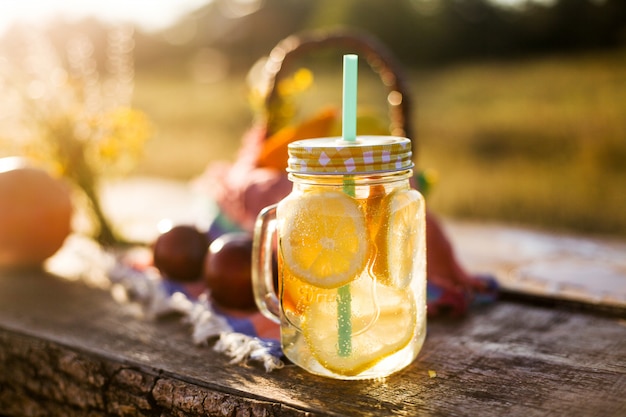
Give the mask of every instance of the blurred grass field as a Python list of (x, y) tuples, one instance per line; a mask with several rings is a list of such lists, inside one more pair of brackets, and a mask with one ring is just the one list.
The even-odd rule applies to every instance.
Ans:
[[(626, 237), (626, 53), (619, 51), (572, 56), (555, 56), (523, 61), (482, 63), (411, 73), (417, 149), (416, 161), (419, 168), (436, 171), (438, 183), (428, 197), (428, 204), (433, 211), (452, 218), (486, 220), (553, 230)], [(242, 134), (252, 125), (253, 115), (247, 100), (245, 74), (234, 74), (219, 83), (199, 84), (189, 76), (138, 72), (136, 76), (135, 105), (149, 114), (157, 128), (157, 135), (148, 145), (144, 157), (134, 173), (188, 179), (198, 175), (213, 161), (234, 159)], [(301, 98), (312, 109), (333, 102), (340, 106), (341, 77), (320, 75), (315, 82), (316, 88)], [(360, 74), (359, 107), (372, 106), (377, 112), (384, 108), (384, 95), (379, 81), (370, 76)]]

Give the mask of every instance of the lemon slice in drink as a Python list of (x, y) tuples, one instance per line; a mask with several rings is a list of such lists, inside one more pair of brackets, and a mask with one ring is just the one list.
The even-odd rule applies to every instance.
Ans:
[(422, 240), (420, 234), (422, 233), (418, 216), (420, 212), (421, 200), (418, 193), (410, 190), (397, 190), (387, 195), (381, 204), (380, 213), (383, 218), (374, 240), (375, 252), (374, 260), (370, 270), (380, 283), (398, 288), (405, 288), (412, 279), (412, 267), (419, 248), (419, 244)]
[(338, 316), (336, 303), (312, 303), (306, 314), (302, 327), (305, 340), (313, 355), (321, 365), (335, 373), (346, 376), (354, 376), (372, 367), (380, 361), (407, 346), (414, 336), (417, 317), (415, 301), (410, 292), (382, 286), (378, 286), (373, 300), (372, 294), (361, 286), (351, 285), (352, 332), (351, 341), (351, 353), (347, 356), (338, 353)]
[(365, 266), (369, 249), (365, 217), (354, 199), (340, 191), (328, 190), (316, 190), (304, 194), (296, 199), (285, 201), (286, 204), (279, 206), (278, 210), (287, 212), (281, 216), (285, 219), (282, 229), (280, 244), (285, 267), (296, 277), (313, 286), (324, 288), (337, 288), (355, 279)]

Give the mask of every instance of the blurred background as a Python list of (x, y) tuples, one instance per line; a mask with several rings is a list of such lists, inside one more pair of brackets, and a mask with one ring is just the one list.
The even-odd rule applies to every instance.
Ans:
[[(626, 2), (619, 0), (145, 0), (124, 1), (0, 0), (0, 157), (22, 152), (25, 127), (15, 128), (27, 114), (68, 105), (62, 89), (45, 95), (46, 87), (63, 76), (63, 68), (82, 74), (87, 87), (98, 85), (113, 95), (112, 100), (143, 111), (153, 125), (153, 135), (126, 173), (189, 180), (201, 174), (211, 162), (234, 159), (244, 133), (253, 125), (256, 115), (247, 81), (251, 69), (284, 37), (307, 30), (344, 26), (359, 28), (379, 38), (392, 50), (406, 71), (414, 104), (412, 121), (417, 149), (416, 164), (437, 181), (427, 197), (431, 210), (450, 218), (500, 222), (556, 231), (626, 237)], [(313, 84), (300, 97), (300, 117), (306, 117), (325, 104), (341, 105), (341, 63), (313, 68)], [(377, 78), (360, 73), (359, 106), (385, 119), (386, 95)], [(32, 102), (48, 96), (46, 104), (37, 110), (28, 107), (20, 94)], [(88, 87), (78, 102), (89, 107)], [(106, 84), (108, 72), (113, 74), (114, 84)], [(314, 58), (302, 66), (316, 66)]]

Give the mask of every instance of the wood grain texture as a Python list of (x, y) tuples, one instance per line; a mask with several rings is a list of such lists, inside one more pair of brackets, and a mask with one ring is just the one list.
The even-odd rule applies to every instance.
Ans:
[(626, 323), (623, 319), (503, 301), (484, 309), (474, 310), (465, 319), (453, 321), (430, 321), (427, 341), (417, 361), (401, 372), (385, 379), (353, 382), (337, 381), (310, 375), (292, 365), (270, 373), (253, 364), (242, 366), (229, 364), (227, 358), (206, 346), (193, 346), (187, 327), (176, 316), (154, 321), (138, 318), (133, 306), (117, 304), (106, 291), (41, 273), (14, 275), (0, 273), (0, 414), (8, 416), (310, 416), (412, 416), (419, 415), (450, 416), (626, 416)]

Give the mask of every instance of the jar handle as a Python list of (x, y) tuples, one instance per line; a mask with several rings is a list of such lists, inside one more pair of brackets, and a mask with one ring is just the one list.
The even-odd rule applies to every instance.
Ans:
[(253, 291), (256, 304), (262, 314), (276, 323), (280, 323), (280, 307), (273, 281), (273, 272), (272, 263), (273, 245), (277, 222), (276, 217), (276, 211), (277, 203), (263, 209), (257, 217), (254, 229), (252, 261), (252, 268), (251, 272)]

